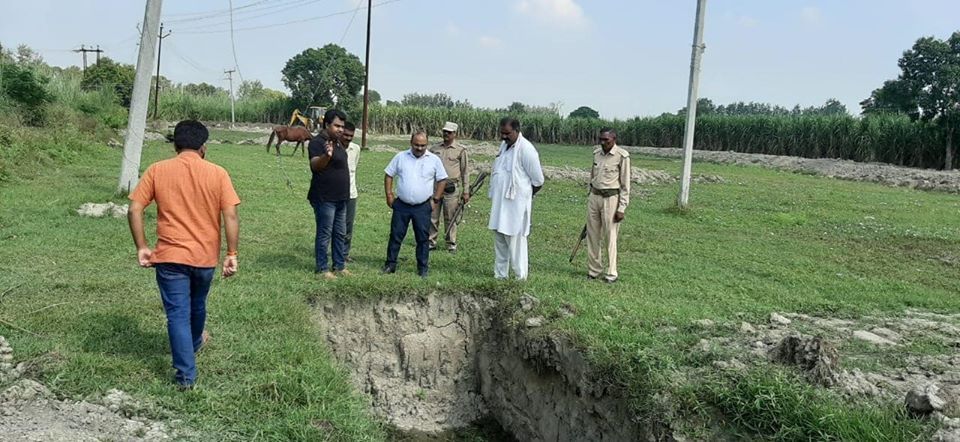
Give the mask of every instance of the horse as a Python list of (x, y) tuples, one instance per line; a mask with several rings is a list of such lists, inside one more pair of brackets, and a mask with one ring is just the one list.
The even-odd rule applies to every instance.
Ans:
[(294, 155), (297, 149), (301, 148), (301, 154), (304, 155), (305, 149), (304, 145), (311, 140), (312, 136), (311, 132), (306, 128), (298, 126), (275, 126), (272, 130), (270, 137), (266, 146), (266, 150), (268, 153), (275, 137), (277, 141), (275, 148), (277, 157), (280, 155), (280, 145), (285, 141), (297, 142), (291, 155)]

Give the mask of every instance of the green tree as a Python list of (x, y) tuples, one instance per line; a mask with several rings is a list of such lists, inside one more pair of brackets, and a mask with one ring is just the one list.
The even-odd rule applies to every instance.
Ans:
[[(705, 115), (709, 115), (717, 113), (717, 106), (708, 98), (702, 97), (697, 100), (697, 115), (700, 116)], [(685, 116), (687, 112), (687, 107), (685, 106), (677, 111), (677, 115), (681, 116)]]
[(885, 82), (881, 88), (874, 90), (869, 98), (862, 103), (865, 113), (881, 111), (893, 111), (906, 114), (915, 120), (930, 122), (940, 127), (945, 133), (944, 158), (943, 168), (949, 170), (953, 168), (954, 156), (953, 140), (960, 124), (960, 31), (956, 31), (946, 41), (931, 37), (924, 37), (917, 40), (911, 49), (904, 52), (898, 63), (901, 72), (897, 79)]
[(581, 106), (569, 114), (569, 118), (580, 118), (599, 119), (600, 115), (597, 111), (587, 106)]
[(860, 102), (861, 107), (864, 114), (889, 113), (903, 113), (915, 120), (919, 118), (919, 106), (916, 102), (916, 98), (914, 94), (910, 89), (910, 85), (906, 81), (899, 79), (894, 80), (888, 80), (879, 88), (873, 91), (870, 97)]
[(846, 106), (834, 98), (830, 98), (821, 106), (817, 106), (809, 107), (799, 111), (799, 114), (804, 115), (835, 116), (849, 116)]
[(240, 99), (255, 99), (263, 97), (265, 94), (266, 89), (260, 80), (246, 80), (241, 83), (237, 91), (238, 97)]
[(2, 81), (0, 85), (0, 91), (15, 102), (33, 112), (42, 105), (52, 100), (52, 96), (44, 88), (49, 79), (40, 75), (32, 68), (15, 64), (1, 64), (0, 69), (0, 77)]
[(119, 103), (125, 107), (129, 106), (131, 98), (135, 72), (135, 68), (131, 65), (117, 63), (107, 57), (102, 57), (100, 61), (84, 71), (81, 87), (84, 90), (98, 90), (105, 87), (111, 89), (115, 94)]
[(39, 54), (27, 45), (22, 44), (17, 47), (16, 55), (17, 63), (23, 66), (37, 67), (43, 64), (43, 59)]
[(282, 71), (282, 79), (286, 87), (291, 90), (293, 101), (303, 107), (315, 105), (328, 107), (346, 105), (348, 100), (355, 99), (363, 86), (364, 78), (364, 67), (359, 58), (342, 47), (332, 43), (318, 49), (310, 47), (288, 61)]
[(205, 82), (202, 82), (198, 84), (189, 83), (182, 86), (183, 91), (191, 95), (204, 96), (209, 96), (228, 95), (228, 91)]
[(369, 91), (368, 98), (370, 103), (372, 103), (379, 104), (382, 98), (380, 93), (377, 91), (372, 89)]

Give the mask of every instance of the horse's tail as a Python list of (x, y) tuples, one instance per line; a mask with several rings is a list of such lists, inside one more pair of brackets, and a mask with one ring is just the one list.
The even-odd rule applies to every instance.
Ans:
[(276, 130), (274, 129), (273, 129), (266, 145), (266, 150), (269, 154), (269, 149), (271, 145), (273, 142), (274, 138), (277, 134)]

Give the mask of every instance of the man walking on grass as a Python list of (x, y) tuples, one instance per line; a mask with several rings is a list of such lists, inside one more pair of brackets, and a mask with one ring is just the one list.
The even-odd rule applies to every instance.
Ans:
[(470, 201), (469, 184), (469, 169), (468, 156), (465, 148), (456, 141), (458, 125), (452, 122), (446, 122), (442, 128), (443, 142), (431, 148), (431, 152), (440, 158), (448, 176), (444, 190), (443, 201), (432, 211), (430, 233), (429, 237), (431, 250), (435, 249), (437, 244), (440, 230), (441, 213), (446, 232), (444, 238), (448, 252), (457, 253), (457, 225), (453, 222), (453, 218), (459, 204), (460, 199), (457, 192), (457, 186), (460, 185), (464, 204)]
[[(174, 129), (174, 144), (177, 154), (176, 158), (160, 161), (150, 166), (131, 195), (128, 219), (140, 266), (156, 268), (156, 278), (167, 319), (167, 325), (176, 383), (181, 390), (191, 389), (195, 385), (197, 374), (195, 356), (209, 336), (204, 329), (206, 314), (206, 300), (220, 252), (221, 218), (226, 235), (227, 250), (222, 269), (223, 277), (230, 277), (238, 271), (237, 255), (239, 225), (236, 207), (240, 202), (228, 174), (222, 167), (205, 160), (208, 129), (199, 121), (181, 121)], [(153, 201), (157, 201), (157, 241), (155, 250), (148, 246), (144, 230), (144, 209)]]
[(493, 163), (489, 193), (492, 204), (488, 228), (493, 230), (495, 255), (495, 278), (506, 279), (511, 266), (516, 280), (525, 280), (528, 275), (528, 257), (527, 238), (530, 232), (532, 205), (532, 197), (540, 190), (544, 183), (544, 178), (537, 150), (520, 132), (520, 122), (514, 118), (506, 117), (500, 121), (500, 132), (502, 140), (498, 155)]
[[(617, 131), (605, 127), (600, 133), (599, 138), (600, 147), (594, 150), (587, 210), (587, 277), (592, 280), (602, 277), (605, 282), (610, 283), (616, 282), (618, 278), (617, 263), (617, 242), (620, 223), (624, 219), (629, 200), (631, 181), (631, 171), (629, 153), (617, 145)], [(602, 261), (604, 249), (607, 255), (607, 266), (604, 270)]]
[(350, 255), (352, 243), (353, 231), (357, 205), (358, 191), (356, 175), (361, 147), (352, 141), (355, 134), (355, 124), (351, 122), (347, 121), (344, 125), (343, 131), (341, 135), (341, 142), (346, 148), (350, 183), (349, 192), (349, 198), (346, 208), (346, 222), (344, 246), (344, 250), (345, 262), (352, 262)]
[[(393, 211), (386, 261), (382, 271), (389, 274), (395, 272), (399, 250), (409, 225), (412, 221), (416, 244), (417, 273), (422, 278), (426, 278), (428, 274), (430, 217), (433, 210), (441, 201), (447, 174), (439, 158), (427, 150), (428, 142), (426, 132), (418, 131), (411, 136), (411, 149), (397, 153), (385, 169), (384, 185), (387, 204)], [(394, 182), (396, 178), (396, 197), (394, 191)]]

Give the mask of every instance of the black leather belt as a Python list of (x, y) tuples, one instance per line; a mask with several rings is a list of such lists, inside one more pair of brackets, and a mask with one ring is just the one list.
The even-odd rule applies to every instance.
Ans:
[(620, 188), (614, 189), (597, 189), (591, 187), (591, 192), (596, 195), (603, 197), (610, 197), (615, 196), (620, 194)]

